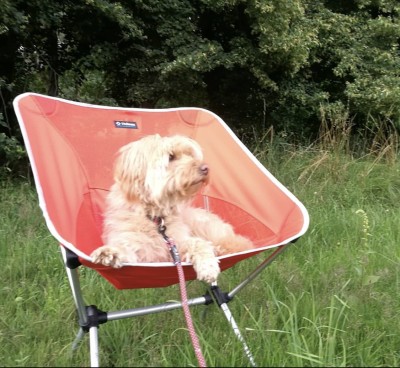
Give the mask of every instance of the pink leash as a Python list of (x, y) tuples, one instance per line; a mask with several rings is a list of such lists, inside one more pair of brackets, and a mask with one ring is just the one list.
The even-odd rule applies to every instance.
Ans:
[(192, 343), (200, 367), (207, 367), (204, 356), (203, 356), (197, 334), (196, 334), (190, 312), (186, 288), (186, 284), (183, 269), (178, 251), (175, 244), (173, 240), (168, 237), (165, 233), (166, 228), (164, 225), (163, 219), (159, 217), (155, 217), (153, 220), (158, 226), (159, 233), (163, 236), (164, 240), (168, 246), (172, 256), (175, 265), (176, 265), (178, 273), (180, 288), (181, 297), (183, 310)]

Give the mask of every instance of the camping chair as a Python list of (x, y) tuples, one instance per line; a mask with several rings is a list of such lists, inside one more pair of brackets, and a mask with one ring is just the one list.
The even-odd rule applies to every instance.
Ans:
[[(79, 329), (73, 348), (80, 341), (85, 333), (89, 332), (90, 361), (92, 366), (99, 366), (98, 326), (108, 321), (182, 308), (182, 302), (167, 302), (151, 306), (111, 312), (103, 312), (95, 306), (85, 304), (77, 271), (80, 266), (88, 267), (96, 271), (118, 289), (158, 288), (179, 284), (177, 269), (173, 262), (133, 264), (117, 269), (92, 263), (89, 254), (103, 244), (101, 239), (104, 201), (112, 182), (112, 169), (115, 156), (120, 147), (143, 136), (157, 133), (163, 136), (178, 134), (189, 136), (201, 145), (212, 174), (210, 182), (194, 200), (195, 205), (211, 211), (233, 225), (236, 232), (251, 239), (256, 247), (251, 250), (219, 257), (221, 271), (227, 270), (239, 262), (267, 250), (274, 248), (272, 252), (267, 252), (267, 258), (241, 282), (229, 292), (222, 292), (216, 282), (209, 286), (206, 294), (186, 301), (190, 307), (215, 303), (219, 305), (242, 344), (251, 364), (256, 364), (226, 304), (275, 259), (289, 245), (306, 232), (309, 224), (308, 214), (304, 206), (261, 164), (218, 116), (209, 111), (199, 108), (145, 109), (102, 106), (76, 102), (32, 93), (26, 93), (15, 97), (14, 106), (30, 161), (40, 205), (49, 231), (59, 243), (78, 315)], [(197, 279), (191, 263), (181, 263), (186, 281)]]

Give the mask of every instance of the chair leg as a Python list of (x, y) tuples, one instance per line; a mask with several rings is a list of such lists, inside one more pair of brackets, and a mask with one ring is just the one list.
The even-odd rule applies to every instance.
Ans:
[(88, 324), (88, 317), (86, 309), (84, 300), (82, 294), (78, 273), (76, 268), (71, 268), (67, 266), (67, 252), (65, 248), (61, 245), (61, 251), (64, 261), (65, 267), (73, 297), (74, 301), (77, 310), (80, 326)]
[(77, 349), (79, 344), (83, 338), (85, 333), (83, 329), (81, 328), (80, 328), (77, 334), (75, 339), (72, 344), (72, 351), (78, 350)]
[(90, 345), (90, 357), (91, 367), (99, 367), (99, 355), (98, 334), (98, 327), (94, 326), (89, 329)]
[(249, 360), (251, 365), (255, 368), (257, 366), (255, 362), (254, 358), (240, 331), (232, 314), (227, 304), (225, 303), (224, 303), (220, 306), (230, 324), (234, 332), (238, 339), (242, 344), (245, 353)]
[(228, 297), (231, 298), (252, 281), (268, 266), (285, 250), (286, 250), (288, 246), (292, 244), (293, 243), (288, 243), (278, 247), (275, 251), (256, 268), (246, 279), (237, 286), (230, 292), (228, 293)]
[[(61, 246), (61, 251), (64, 261), (67, 274), (78, 315), (79, 321), (80, 329), (75, 339), (72, 344), (72, 350), (76, 350), (80, 341), (83, 339), (85, 332), (89, 331), (90, 357), (91, 367), (99, 367), (99, 355), (98, 332), (98, 321), (97, 321), (99, 313), (103, 314), (104, 319), (104, 312), (99, 311), (95, 306), (86, 307), (83, 298), (77, 269), (68, 267), (67, 262), (67, 250)], [(91, 324), (90, 317), (95, 314), (95, 324)]]
[(257, 367), (253, 356), (240, 331), (238, 326), (227, 304), (232, 298), (226, 293), (222, 293), (216, 283), (211, 284), (211, 291), (217, 304), (222, 310), (224, 314), (231, 326), (235, 334), (238, 339), (242, 344), (245, 353), (250, 363), (253, 367)]

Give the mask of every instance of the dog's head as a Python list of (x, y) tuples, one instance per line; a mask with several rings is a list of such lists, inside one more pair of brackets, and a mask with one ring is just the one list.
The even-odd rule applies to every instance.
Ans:
[(121, 148), (115, 167), (114, 179), (129, 202), (135, 202), (139, 201), (149, 206), (166, 207), (173, 207), (190, 198), (208, 181), (209, 169), (203, 160), (203, 154), (201, 148), (197, 142), (187, 137), (178, 135), (167, 137), (162, 137), (157, 134), (147, 136), (137, 141), (131, 143)]

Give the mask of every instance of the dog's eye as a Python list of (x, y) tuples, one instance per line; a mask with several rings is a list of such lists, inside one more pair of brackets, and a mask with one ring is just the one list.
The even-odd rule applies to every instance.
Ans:
[(175, 154), (171, 153), (169, 155), (169, 161), (172, 161), (176, 159), (176, 158)]

